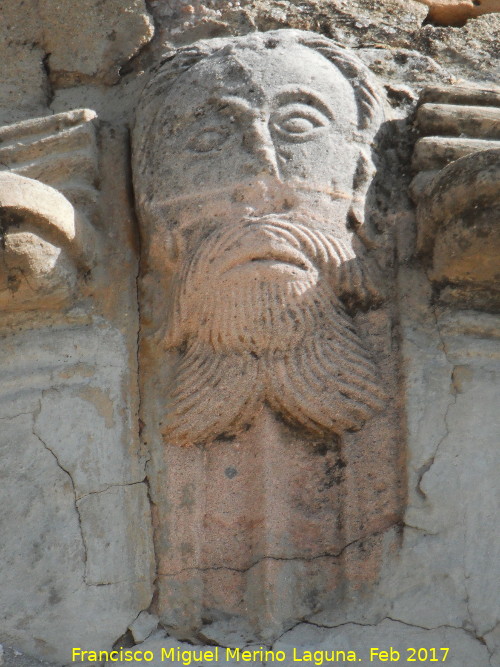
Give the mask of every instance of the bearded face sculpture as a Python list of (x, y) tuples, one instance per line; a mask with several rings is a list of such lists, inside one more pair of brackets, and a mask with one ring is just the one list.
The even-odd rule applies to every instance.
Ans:
[(340, 436), (344, 431), (356, 430), (385, 403), (376, 368), (350, 317), (358, 310), (374, 306), (381, 301), (374, 265), (370, 263), (360, 239), (350, 228), (362, 225), (362, 205), (371, 173), (368, 146), (381, 119), (381, 103), (365, 69), (354, 57), (320, 37), (291, 30), (228, 40), (215, 40), (182, 50), (161, 65), (145, 91), (134, 135), (135, 188), (145, 244), (145, 290), (151, 285), (149, 320), (159, 365), (172, 351), (176, 353), (161, 429), (166, 442), (179, 445), (202, 444), (246, 430), (265, 403), (289, 423), (316, 435)]

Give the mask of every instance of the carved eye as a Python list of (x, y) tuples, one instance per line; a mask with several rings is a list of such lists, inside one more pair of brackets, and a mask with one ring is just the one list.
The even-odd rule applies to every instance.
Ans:
[(288, 105), (277, 114), (273, 120), (272, 127), (282, 138), (292, 142), (299, 142), (311, 140), (324, 127), (329, 123), (328, 118), (318, 110), (305, 104), (293, 104)]
[(310, 119), (299, 116), (293, 116), (285, 120), (281, 124), (281, 130), (291, 134), (303, 134), (309, 132), (314, 129), (315, 125), (311, 121)]
[(190, 139), (187, 145), (188, 149), (192, 150), (199, 153), (206, 153), (220, 148), (226, 141), (228, 137), (228, 132), (217, 128), (206, 128), (201, 131), (195, 136)]

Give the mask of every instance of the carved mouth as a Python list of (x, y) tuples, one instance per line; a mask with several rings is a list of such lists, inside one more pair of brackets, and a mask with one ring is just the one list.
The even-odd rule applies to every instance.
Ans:
[(258, 255), (252, 257), (244, 263), (256, 263), (264, 265), (277, 264), (283, 264), (293, 266), (305, 271), (311, 270), (311, 263), (299, 252), (279, 251), (273, 249), (268, 252)]
[(275, 270), (281, 272), (305, 273), (310, 272), (313, 268), (310, 262), (298, 251), (294, 252), (293, 249), (280, 251), (275, 248), (271, 248), (257, 252), (253, 249), (247, 253), (245, 257), (239, 257), (229, 265), (223, 273), (239, 270), (253, 270), (262, 271)]
[(294, 247), (286, 240), (279, 239), (264, 233), (251, 236), (253, 238), (242, 239), (236, 248), (228, 250), (229, 257), (224, 269), (223, 273), (235, 270), (276, 270), (281, 272), (286, 271), (295, 273), (299, 272), (312, 272), (314, 268), (311, 262), (302, 251)]

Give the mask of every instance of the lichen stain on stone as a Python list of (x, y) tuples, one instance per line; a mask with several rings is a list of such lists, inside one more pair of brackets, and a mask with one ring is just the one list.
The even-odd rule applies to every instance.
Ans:
[(188, 484), (183, 487), (181, 499), (179, 503), (180, 507), (190, 507), (194, 504), (195, 500), (195, 489), (193, 484)]
[(473, 370), (469, 366), (463, 365), (458, 365), (454, 367), (452, 375), (452, 386), (455, 393), (460, 394), (464, 393), (467, 389), (471, 382), (473, 378)]
[(58, 376), (62, 379), (69, 379), (75, 376), (75, 375), (79, 375), (86, 378), (94, 376), (96, 371), (94, 367), (84, 363), (77, 363), (77, 364), (68, 369), (59, 372)]
[(99, 388), (87, 386), (78, 391), (78, 395), (83, 399), (91, 403), (95, 406), (97, 412), (105, 421), (106, 428), (110, 429), (115, 426), (114, 415), (114, 407), (113, 402), (106, 392)]

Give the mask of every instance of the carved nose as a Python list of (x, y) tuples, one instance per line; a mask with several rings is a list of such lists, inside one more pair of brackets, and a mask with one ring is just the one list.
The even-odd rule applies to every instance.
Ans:
[(257, 169), (276, 177), (279, 178), (279, 171), (277, 162), (276, 151), (268, 127), (267, 121), (260, 119), (254, 119), (244, 135), (243, 144), (247, 151), (254, 155), (257, 160)]

